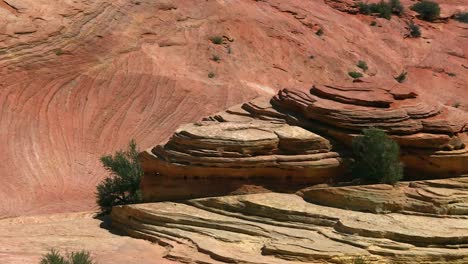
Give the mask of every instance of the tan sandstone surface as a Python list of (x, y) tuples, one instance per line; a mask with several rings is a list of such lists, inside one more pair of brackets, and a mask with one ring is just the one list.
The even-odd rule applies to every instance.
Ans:
[[(394, 16), (391, 20), (353, 14), (353, 1), (211, 0), (207, 1), (145, 0), (87, 0), (65, 1), (32, 0), (0, 0), (0, 140), (4, 143), (0, 151), (0, 202), (0, 218), (41, 213), (88, 210), (94, 207), (94, 188), (105, 174), (98, 161), (99, 156), (123, 148), (133, 136), (143, 149), (164, 141), (181, 123), (187, 123), (258, 96), (271, 96), (282, 88), (293, 87), (306, 92), (314, 84), (352, 81), (347, 72), (359, 69), (355, 66), (358, 60), (365, 60), (369, 66), (366, 77), (390, 80), (404, 70), (408, 71), (407, 85), (444, 104), (466, 110), (468, 51), (465, 24), (450, 20), (429, 23), (417, 20), (412, 11), (400, 19)], [(467, 8), (466, 1), (440, 1), (444, 17)], [(407, 38), (407, 23), (411, 18), (421, 25), (423, 37), (418, 39)], [(215, 35), (223, 36), (223, 45), (215, 45), (208, 39)], [(212, 60), (214, 55), (221, 57), (219, 63)], [(325, 35), (315, 35), (321, 27)], [(376, 28), (369, 25), (371, 21), (377, 21)], [(210, 72), (216, 73), (214, 78), (207, 78)], [(406, 7), (414, 2), (402, 1)]]
[(112, 213), (113, 226), (134, 237), (152, 241), (167, 248), (165, 258), (185, 263), (260, 263), (264, 264), (283, 263), (348, 263), (357, 256), (362, 256), (371, 263), (468, 263), (468, 178), (410, 182), (402, 182), (396, 185), (374, 185), (339, 187), (315, 187), (302, 190), (298, 195), (273, 193), (205, 198), (185, 201), (180, 203), (165, 202), (115, 207)]
[(81, 212), (75, 213), (54, 214), (22, 217), (0, 220), (0, 264), (38, 264), (42, 255), (46, 253), (53, 248), (64, 254), (68, 252), (85, 250), (90, 252), (94, 260), (100, 264), (112, 263), (119, 264), (137, 263), (146, 264), (170, 264), (175, 262), (163, 258), (167, 249), (163, 247), (146, 241), (123, 236), (110, 232), (105, 228), (108, 224), (94, 218), (95, 212)]

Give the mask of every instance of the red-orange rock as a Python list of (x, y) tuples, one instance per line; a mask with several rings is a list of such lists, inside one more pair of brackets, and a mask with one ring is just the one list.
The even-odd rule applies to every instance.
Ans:
[[(467, 64), (468, 45), (464, 25), (452, 19), (445, 23), (431, 23), (415, 20), (421, 27), (423, 38), (415, 39), (406, 38), (408, 17), (394, 17), (390, 20), (346, 13), (355, 7), (355, 1), (253, 0), (225, 1), (163, 0), (101, 0), (89, 1), (8, 0), (0, 2), (0, 140), (4, 143), (0, 151), (1, 162), (0, 167), (0, 218), (18, 215), (91, 209), (95, 207), (94, 194), (96, 185), (106, 174), (99, 162), (99, 157), (125, 147), (130, 138), (135, 138), (143, 150), (166, 140), (179, 125), (197, 121), (203, 117), (260, 96), (271, 96), (284, 87), (293, 87), (306, 92), (312, 84), (330, 84), (334, 86), (342, 82), (352, 82), (347, 72), (361, 70), (355, 66), (358, 60), (365, 60), (369, 68), (364, 74), (368, 79), (391, 80), (404, 70), (408, 72), (406, 83), (417, 94), (466, 110)], [(444, 15), (468, 8), (466, 1), (439, 0)], [(277, 111), (260, 107), (248, 111), (269, 112), (261, 118), (278, 121)], [(208, 39), (216, 34), (222, 36), (225, 43), (216, 46)], [(424, 105), (416, 104), (416, 113), (430, 113)], [(241, 120), (243, 116), (223, 113), (222, 118)], [(378, 27), (369, 26), (370, 21), (377, 21)], [(319, 28), (325, 33), (321, 36), (315, 35)], [(220, 62), (212, 61), (213, 55), (219, 56)], [(448, 127), (435, 123), (428, 127)], [(210, 72), (216, 73), (214, 78), (207, 78)], [(413, 2), (401, 1), (407, 7)]]

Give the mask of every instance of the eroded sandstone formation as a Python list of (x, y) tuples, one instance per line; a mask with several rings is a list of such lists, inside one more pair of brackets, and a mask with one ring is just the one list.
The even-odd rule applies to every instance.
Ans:
[(328, 140), (316, 134), (297, 126), (291, 126), (285, 123), (252, 119), (243, 121), (229, 122), (205, 121), (180, 127), (166, 145), (159, 146), (141, 155), (142, 165), (146, 174), (145, 183), (153, 181), (153, 185), (144, 184), (144, 193), (147, 200), (162, 200), (222, 194), (233, 192), (250, 182), (272, 185), (280, 185), (286, 189), (289, 182), (296, 184), (301, 182), (308, 183), (321, 183), (332, 177), (338, 176), (344, 172), (342, 159), (338, 153), (332, 150), (332, 145)]
[(167, 248), (166, 258), (184, 263), (260, 263), (264, 264), (283, 263), (348, 263), (357, 256), (362, 256), (371, 263), (460, 263), (468, 263), (468, 220), (467, 216), (468, 192), (468, 178), (463, 178), (401, 183), (393, 187), (389, 185), (375, 185), (303, 189), (298, 195), (273, 193), (205, 198), (186, 201), (182, 203), (166, 202), (116, 207), (112, 210), (113, 226), (134, 237), (150, 240)]
[[(403, 17), (393, 16), (391, 20), (347, 12), (355, 10), (356, 1), (346, 0), (311, 1), (297, 0), (240, 0), (232, 1), (210, 0), (85, 0), (63, 1), (37, 0), (0, 0), (0, 140), (4, 143), (0, 151), (0, 217), (95, 209), (94, 187), (106, 176), (98, 157), (126, 147), (130, 138), (135, 138), (141, 148), (145, 149), (164, 141), (182, 124), (196, 121), (203, 117), (259, 96), (272, 96), (285, 87), (293, 87), (305, 91), (314, 83), (352, 82), (348, 71), (361, 71), (355, 64), (361, 59), (369, 65), (364, 77), (391, 79), (405, 70), (408, 74), (406, 82), (419, 92), (434, 97), (444, 104), (467, 110), (468, 64), (468, 41), (465, 24), (451, 19), (444, 23), (430, 23), (418, 20), (410, 11)], [(467, 10), (467, 0), (438, 0), (444, 14)], [(422, 38), (406, 38), (409, 19), (421, 26)], [(223, 44), (215, 45), (209, 39), (213, 36), (222, 36)], [(412, 1), (401, 1), (407, 10)], [(210, 72), (215, 74), (215, 78), (207, 78)], [(315, 33), (322, 28), (322, 37)], [(212, 60), (215, 54), (220, 61)]]
[(255, 184), (277, 186), (286, 190), (294, 185), (323, 183), (345, 174), (346, 161), (349, 157), (349, 148), (353, 138), (359, 135), (362, 129), (373, 127), (385, 130), (402, 148), (401, 158), (405, 165), (407, 179), (415, 178), (458, 176), (468, 172), (468, 135), (468, 114), (462, 110), (445, 106), (417, 94), (411, 87), (395, 82), (382, 82), (377, 84), (364, 81), (343, 86), (335, 85), (315, 85), (307, 92), (289, 89), (282, 90), (271, 99), (259, 98), (206, 118), (201, 122), (185, 125), (178, 129), (168, 142), (142, 153), (141, 160), (146, 176), (143, 182), (143, 192), (147, 200), (183, 199), (235, 192), (245, 184)]
[(402, 148), (402, 160), (405, 164), (408, 172), (424, 177), (456, 176), (468, 172), (466, 164), (468, 157), (468, 113), (462, 110), (442, 105), (438, 102), (418, 94), (408, 86), (390, 82), (370, 83), (364, 81), (345, 86), (329, 85), (318, 85), (313, 87), (309, 93), (291, 90), (280, 91), (271, 101), (278, 111), (288, 112), (297, 119), (289, 122), (313, 131), (320, 131), (322, 135), (328, 136), (344, 144), (349, 146), (353, 138), (359, 135), (360, 131), (365, 128), (373, 127), (385, 130)]

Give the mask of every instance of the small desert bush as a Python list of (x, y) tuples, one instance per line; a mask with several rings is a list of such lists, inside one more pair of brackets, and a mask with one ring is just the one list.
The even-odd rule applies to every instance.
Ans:
[(352, 142), (352, 148), (354, 160), (351, 168), (353, 176), (357, 178), (363, 178), (372, 182), (378, 182), (382, 183), (393, 184), (403, 178), (403, 167), (399, 159), (399, 145), (385, 134), (387, 133), (382, 130), (374, 128), (363, 129), (363, 135), (356, 137)]
[(208, 74), (208, 78), (214, 78), (216, 76), (214, 72), (209, 72)]
[(218, 45), (223, 44), (223, 37), (219, 36), (214, 36), (210, 37), (211, 42), (214, 44)]
[(413, 23), (410, 23), (409, 26), (409, 31), (410, 37), (415, 38), (417, 38), (421, 37), (421, 31), (419, 26)]
[(384, 1), (380, 1), (379, 3), (373, 3), (369, 4), (360, 2), (359, 4), (358, 2), (359, 11), (360, 13), (368, 15), (376, 13), (379, 17), (387, 19), (390, 19), (391, 17), (392, 12), (392, 8), (390, 4)]
[(50, 252), (46, 253), (42, 258), (40, 262), (40, 264), (95, 264), (92, 259), (90, 253), (85, 251), (73, 252), (70, 254), (68, 254), (66, 258), (61, 255), (57, 250), (51, 248)]
[(368, 70), (368, 66), (366, 62), (365, 61), (359, 60), (356, 66), (360, 68), (364, 71), (367, 71)]
[(211, 59), (216, 62), (219, 62), (221, 60), (219, 56), (217, 55), (213, 55)]
[(468, 12), (462, 12), (464, 13), (459, 13), (454, 15), (454, 19), (460, 22), (467, 23), (468, 23)]
[(325, 33), (324, 32), (322, 28), (320, 28), (316, 31), (316, 35), (321, 36)]
[(142, 198), (140, 188), (140, 183), (143, 173), (138, 157), (139, 152), (135, 140), (131, 140), (126, 151), (122, 150), (118, 151), (113, 155), (107, 155), (100, 158), (101, 162), (106, 170), (109, 172), (109, 176), (102, 181), (97, 187), (97, 203), (100, 207), (102, 213), (110, 213), (112, 206), (137, 203), (142, 202)]
[(363, 77), (363, 74), (359, 72), (348, 72), (348, 75), (352, 77), (354, 79), (360, 78)]
[(428, 21), (433, 21), (439, 17), (440, 13), (440, 8), (438, 3), (430, 1), (424, 0), (422, 1), (417, 3), (413, 5), (410, 9), (418, 13), (419, 13), (421, 19)]
[(406, 80), (407, 76), (408, 73), (406, 71), (404, 71), (401, 73), (396, 77), (394, 79), (400, 83), (402, 83)]
[(397, 14), (395, 15), (401, 16), (404, 12), (404, 8), (400, 1), (401, 0), (390, 0), (390, 2), (389, 3), (392, 10), (392, 13)]

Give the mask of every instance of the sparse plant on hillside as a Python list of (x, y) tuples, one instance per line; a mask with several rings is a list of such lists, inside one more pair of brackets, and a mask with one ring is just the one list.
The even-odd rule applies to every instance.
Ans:
[(366, 62), (365, 61), (359, 60), (356, 66), (360, 68), (364, 71), (367, 71), (368, 70), (368, 66)]
[(214, 44), (219, 45), (223, 44), (223, 37), (221, 36), (214, 36), (210, 37), (211, 42)]
[(63, 257), (57, 250), (51, 248), (50, 252), (46, 253), (42, 258), (40, 262), (40, 264), (95, 264), (92, 259), (90, 253), (85, 251), (73, 252), (70, 254), (68, 254), (67, 258)]
[(363, 178), (373, 182), (378, 182), (382, 183), (393, 184), (403, 178), (403, 167), (399, 159), (399, 146), (396, 142), (389, 138), (383, 130), (373, 128), (363, 129), (363, 135), (355, 138), (352, 142), (352, 148), (354, 159), (352, 166), (352, 173), (355, 178)]
[(131, 140), (126, 151), (122, 150), (116, 152), (113, 156), (109, 155), (101, 157), (101, 162), (110, 175), (101, 182), (97, 187), (97, 203), (100, 207), (102, 213), (110, 213), (112, 206), (137, 203), (141, 202), (142, 198), (140, 188), (140, 183), (143, 173), (141, 166), (138, 159), (138, 150), (135, 140)]
[(348, 72), (348, 75), (352, 77), (354, 79), (360, 78), (363, 77), (363, 74), (359, 72)]
[(390, 0), (390, 4), (392, 11), (392, 13), (397, 14), (395, 15), (401, 16), (404, 12), (404, 8), (400, 1), (401, 0)]
[(40, 262), (40, 264), (67, 264), (67, 260), (65, 260), (65, 258), (59, 254), (59, 252), (54, 249), (51, 249), (50, 252), (46, 253), (42, 258)]
[(383, 0), (378, 3), (373, 3), (369, 4), (360, 2), (359, 4), (358, 2), (359, 11), (360, 13), (368, 15), (373, 14), (378, 14), (379, 17), (387, 19), (391, 19), (392, 9), (391, 5)]
[(370, 15), (371, 13), (371, 9), (370, 4), (365, 3), (361, 2), (359, 2), (358, 5), (359, 11), (361, 14)]
[(454, 19), (460, 22), (467, 23), (468, 23), (468, 12), (461, 12), (463, 13), (458, 13), (454, 15)]
[(440, 8), (438, 3), (426, 0), (417, 3), (413, 5), (410, 9), (418, 13), (419, 13), (421, 19), (428, 21), (433, 21), (439, 17), (440, 13)]
[(209, 72), (208, 74), (208, 78), (214, 78), (216, 76), (214, 72)]
[(407, 76), (408, 73), (406, 71), (404, 71), (401, 73), (396, 77), (394, 79), (400, 83), (402, 83), (406, 80)]
[(64, 50), (60, 49), (60, 48), (56, 49), (55, 50), (55, 54), (58, 56), (64, 55), (65, 54)]
[(377, 22), (376, 21), (372, 21), (370, 24), (370, 26), (377, 26)]
[(220, 57), (217, 55), (213, 55), (211, 59), (216, 62), (219, 62), (220, 61)]
[(321, 36), (325, 33), (324, 32), (322, 28), (320, 28), (316, 31), (316, 35)]
[(447, 75), (451, 77), (455, 77), (456, 75), (456, 74), (452, 72), (448, 72)]
[(67, 256), (70, 264), (94, 264), (94, 263), (89, 252), (85, 251), (81, 251), (77, 252), (73, 252)]
[(414, 38), (418, 38), (421, 37), (421, 32), (420, 27), (412, 22), (409, 25), (409, 31), (410, 37)]

